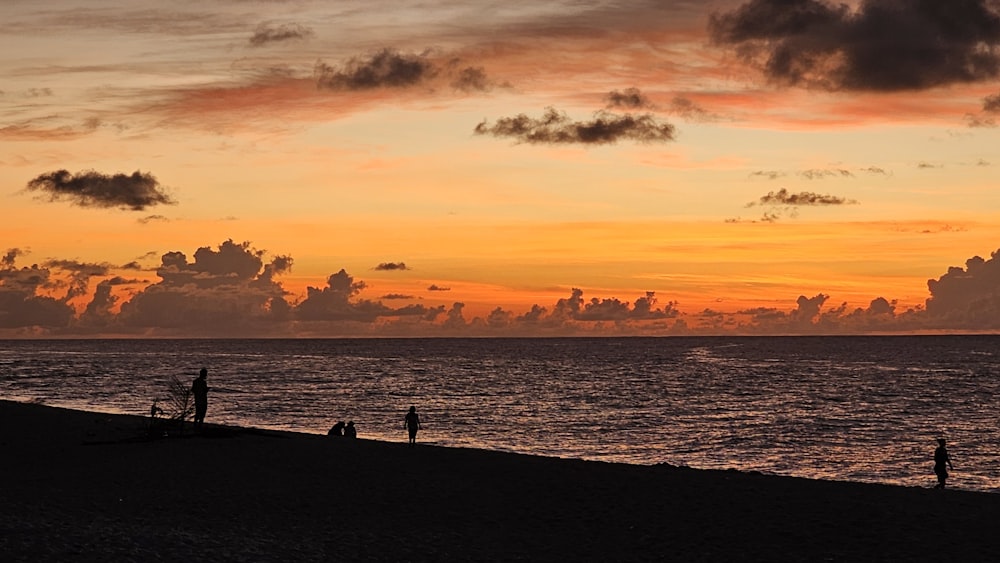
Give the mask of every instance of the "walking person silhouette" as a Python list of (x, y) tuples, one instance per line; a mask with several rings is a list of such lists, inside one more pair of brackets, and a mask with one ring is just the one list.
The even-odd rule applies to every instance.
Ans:
[(937, 438), (938, 446), (935, 451), (934, 456), (935, 463), (934, 467), (934, 471), (937, 476), (938, 482), (935, 488), (944, 489), (948, 475), (948, 469), (954, 469), (951, 462), (949, 454), (946, 448), (946, 442), (944, 438)]
[(207, 372), (207, 368), (201, 368), (199, 376), (192, 382), (191, 391), (194, 396), (195, 404), (194, 426), (196, 430), (200, 430), (206, 416), (208, 400)]
[(409, 444), (414, 445), (416, 441), (416, 436), (420, 426), (420, 422), (419, 417), (416, 411), (415, 406), (411, 406), (404, 419), (404, 428), (408, 428), (409, 438)]

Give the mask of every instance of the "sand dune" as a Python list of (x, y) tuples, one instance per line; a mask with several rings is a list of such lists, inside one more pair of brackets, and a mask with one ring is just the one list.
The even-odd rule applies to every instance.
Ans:
[(843, 561), (994, 561), (1000, 552), (995, 526), (1000, 519), (1000, 495), (823, 481), (742, 473), (600, 463), (461, 449), (211, 426), (202, 434), (146, 439), (146, 419), (0, 401), (0, 507), (0, 558), (4, 561), (509, 561)]

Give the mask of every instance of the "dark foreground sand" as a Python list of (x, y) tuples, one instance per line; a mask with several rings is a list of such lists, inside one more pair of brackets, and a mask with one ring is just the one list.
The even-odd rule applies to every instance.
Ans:
[(142, 418), (91, 413), (0, 401), (0, 561), (8, 561), (646, 561), (994, 561), (1000, 559), (1000, 495), (810, 480), (739, 473), (598, 463), (478, 451), (210, 426), (202, 435), (141, 440), (147, 422)]

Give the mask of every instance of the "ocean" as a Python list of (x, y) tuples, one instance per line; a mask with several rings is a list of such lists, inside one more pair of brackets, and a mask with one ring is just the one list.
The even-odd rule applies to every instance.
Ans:
[(978, 491), (1000, 491), (1000, 461), (997, 450), (1000, 335), (949, 335), (943, 336), (582, 338), (510, 339), (0, 340), (0, 398), (103, 412), (147, 415), (154, 400), (165, 406), (172, 376), (187, 386), (202, 367), (207, 368), (210, 391), (207, 422), (323, 434), (338, 420), (354, 420), (361, 438), (404, 442), (403, 416), (412, 404), (423, 421), (418, 442), (633, 464), (667, 464), (707, 469), (728, 469), (813, 478), (930, 487), (936, 482), (932, 470), (935, 438), (946, 437), (955, 467), (948, 487)]

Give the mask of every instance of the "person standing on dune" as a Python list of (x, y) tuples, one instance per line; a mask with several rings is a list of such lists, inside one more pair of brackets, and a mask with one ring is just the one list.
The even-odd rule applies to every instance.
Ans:
[(207, 368), (202, 368), (198, 377), (192, 382), (191, 391), (194, 396), (195, 404), (195, 409), (194, 422), (196, 430), (200, 430), (204, 420), (207, 410), (207, 405), (208, 401), (207, 396), (208, 392), (207, 379)]

